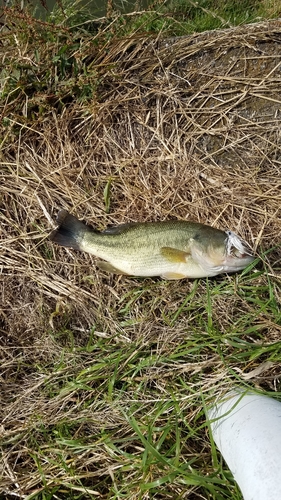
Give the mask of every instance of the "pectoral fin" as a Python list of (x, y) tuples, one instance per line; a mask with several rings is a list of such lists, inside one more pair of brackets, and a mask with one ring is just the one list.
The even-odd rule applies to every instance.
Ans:
[(167, 272), (163, 274), (162, 273), (161, 278), (168, 280), (177, 280), (181, 279), (186, 278), (186, 275), (185, 275), (178, 273), (171, 272)]
[[(169, 247), (162, 247), (160, 250), (161, 255), (165, 258), (170, 262), (175, 263), (186, 263), (187, 258), (190, 257), (190, 253), (177, 249)], [(176, 279), (178, 278), (174, 278), (172, 279)]]
[(127, 273), (124, 272), (114, 266), (108, 262), (102, 261), (100, 261), (96, 264), (98, 268), (104, 271), (116, 274), (126, 275)]

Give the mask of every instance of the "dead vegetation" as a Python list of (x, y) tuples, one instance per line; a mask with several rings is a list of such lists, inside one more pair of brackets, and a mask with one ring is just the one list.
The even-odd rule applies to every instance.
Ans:
[[(5, 68), (13, 56), (22, 64), (40, 68), (31, 39), (19, 39), (15, 47), (9, 46), (11, 31), (1, 40), (2, 81), (0, 182), (1, 218), (0, 268), (1, 272), (1, 434), (2, 452), (0, 489), (3, 495), (24, 498), (65, 498), (147, 498), (217, 498), (226, 492), (216, 478), (204, 422), (202, 400), (209, 401), (236, 380), (243, 384), (248, 372), (270, 360), (249, 382), (271, 391), (279, 391), (280, 329), (280, 258), (281, 156), (280, 140), (281, 28), (280, 20), (176, 39), (129, 38), (93, 44), (96, 36), (85, 35), (78, 48), (77, 64), (91, 69), (99, 79), (93, 96), (82, 103), (70, 93), (51, 95), (51, 89), (35, 89), (31, 95), (19, 80), (13, 91)], [(47, 240), (58, 210), (63, 207), (100, 229), (123, 222), (173, 218), (193, 220), (236, 231), (245, 238), (262, 258), (257, 271), (245, 276), (220, 277), (212, 280), (169, 282), (110, 276), (96, 269), (94, 257), (56, 247)], [(157, 453), (144, 469), (140, 468), (148, 441), (169, 457), (162, 464)], [(190, 469), (183, 469), (192, 457), (192, 470), (198, 473), (198, 482), (189, 480)], [(209, 475), (213, 477), (212, 487), (203, 480)], [(173, 463), (177, 438), (180, 451)], [(233, 483), (228, 491), (239, 495)], [(165, 439), (161, 437), (163, 428), (168, 429)]]

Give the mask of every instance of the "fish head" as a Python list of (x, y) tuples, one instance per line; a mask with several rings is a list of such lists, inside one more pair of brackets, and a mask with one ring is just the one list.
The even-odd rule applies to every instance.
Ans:
[(191, 253), (193, 260), (199, 264), (206, 272), (206, 276), (214, 276), (223, 272), (235, 272), (243, 269), (253, 261), (254, 257), (248, 244), (231, 231), (221, 231), (210, 228), (214, 230), (206, 235), (199, 235), (198, 237), (193, 239), (191, 246)]

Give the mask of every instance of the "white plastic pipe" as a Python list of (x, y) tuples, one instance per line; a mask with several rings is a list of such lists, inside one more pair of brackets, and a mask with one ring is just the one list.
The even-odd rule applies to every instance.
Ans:
[(244, 500), (281, 500), (281, 403), (269, 397), (238, 389), (226, 395), (226, 396), (208, 411), (208, 415), (214, 440), (228, 465), (243, 494)]

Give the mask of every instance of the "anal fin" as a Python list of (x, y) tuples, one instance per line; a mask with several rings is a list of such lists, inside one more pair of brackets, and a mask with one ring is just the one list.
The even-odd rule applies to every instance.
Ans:
[(96, 264), (98, 268), (104, 271), (116, 274), (125, 275), (127, 274), (114, 266), (108, 262), (104, 261), (100, 261)]

